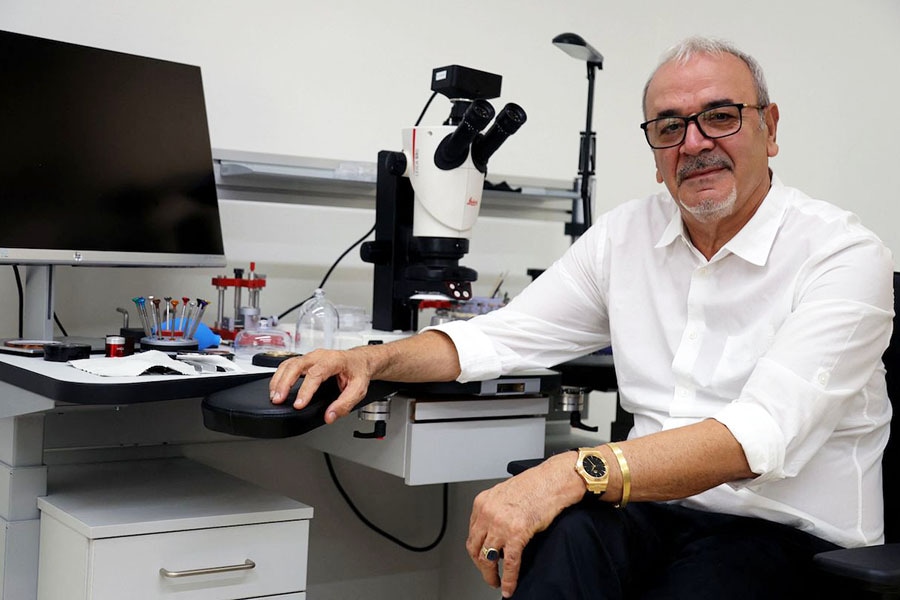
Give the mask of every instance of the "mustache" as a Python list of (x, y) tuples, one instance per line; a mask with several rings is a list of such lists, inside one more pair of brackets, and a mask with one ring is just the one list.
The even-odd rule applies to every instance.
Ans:
[(687, 157), (677, 172), (677, 183), (680, 184), (687, 178), (695, 173), (712, 168), (724, 168), (729, 170), (733, 170), (733, 165), (726, 157), (720, 156), (699, 155)]

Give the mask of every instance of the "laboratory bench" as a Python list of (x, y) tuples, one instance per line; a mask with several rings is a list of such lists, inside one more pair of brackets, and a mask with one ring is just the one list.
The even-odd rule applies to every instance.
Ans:
[[(0, 355), (0, 600), (121, 598), (124, 589), (133, 598), (235, 598), (225, 590), (230, 586), (242, 587), (240, 598), (274, 594), (269, 580), (280, 582), (286, 598), (302, 598), (305, 570), (288, 583), (265, 575), (274, 559), (268, 554), (252, 568), (209, 575), (168, 577), (172, 583), (154, 595), (138, 596), (132, 591), (131, 569), (151, 569), (154, 580), (166, 581), (159, 568), (191, 570), (232, 565), (218, 552), (230, 535), (249, 545), (265, 546), (263, 529), (292, 530), (295, 555), (306, 553), (307, 527), (313, 509), (296, 501), (271, 494), (210, 469), (184, 461), (164, 464), (141, 460), (75, 465), (48, 465), (44, 444), (46, 417), (74, 406), (154, 406), (181, 399), (196, 404), (190, 400), (225, 388), (268, 377), (273, 370), (246, 365), (245, 372), (191, 375), (147, 375), (139, 377), (99, 377), (62, 363), (46, 361), (39, 357)], [(161, 425), (148, 422), (123, 430), (101, 419), (94, 424), (89, 413), (86, 419), (72, 419), (74, 445), (87, 444), (88, 428), (112, 437), (112, 446), (139, 445), (140, 429), (151, 430)], [(178, 552), (190, 548), (212, 561), (207, 565), (151, 564), (163, 547), (172, 549), (172, 559), (178, 562)], [(134, 565), (122, 560), (142, 556), (142, 564)], [(49, 565), (41, 576), (39, 566), (41, 560)], [(247, 548), (248, 554), (261, 553), (261, 548)], [(261, 587), (255, 583), (262, 575), (267, 584)], [(40, 544), (42, 537), (53, 542)]]
[[(107, 599), (127, 589), (129, 598), (304, 598), (310, 522), (314, 509), (304, 503), (302, 490), (292, 499), (183, 457), (180, 447), (197, 442), (233, 442), (239, 438), (202, 426), (201, 401), (242, 387), (259, 388), (274, 370), (239, 361), (246, 373), (99, 377), (67, 365), (29, 357), (0, 355), (0, 600)], [(527, 393), (496, 397), (496, 392), (430, 395), (414, 387), (392, 396), (384, 439), (377, 442), (353, 434), (370, 429), (373, 423), (349, 418), (299, 437), (300, 444), (400, 478), (409, 486), (456, 482), (481, 482), (504, 477), (508, 460), (544, 454), (549, 388), (558, 387), (558, 375), (548, 370), (538, 388), (508, 386)], [(223, 551), (237, 546), (244, 552), (240, 557)], [(277, 565), (279, 560), (291, 563), (283, 574)]]

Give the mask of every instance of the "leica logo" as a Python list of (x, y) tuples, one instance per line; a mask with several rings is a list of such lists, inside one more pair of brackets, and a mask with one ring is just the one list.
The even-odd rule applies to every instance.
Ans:
[(478, 205), (478, 201), (473, 198), (474, 197), (469, 197), (466, 203), (468, 207), (469, 206), (476, 206)]

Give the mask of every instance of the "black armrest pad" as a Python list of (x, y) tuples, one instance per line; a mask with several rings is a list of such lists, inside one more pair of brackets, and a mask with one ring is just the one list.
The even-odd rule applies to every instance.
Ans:
[(530, 468), (539, 464), (545, 460), (545, 458), (535, 458), (533, 459), (522, 459), (509, 462), (507, 466), (507, 472), (512, 475), (516, 475)]
[[(324, 417), (326, 408), (341, 393), (336, 380), (333, 376), (323, 382), (308, 405), (302, 410), (293, 409), (292, 402), (301, 382), (302, 378), (291, 388), (288, 399), (284, 404), (274, 405), (269, 401), (269, 379), (260, 380), (213, 393), (206, 397), (201, 404), (204, 425), (210, 430), (233, 435), (257, 438), (282, 438), (301, 435), (325, 424)], [(369, 385), (367, 396), (356, 407), (361, 407), (397, 391), (397, 384), (373, 380)]]
[(832, 574), (857, 580), (879, 589), (900, 589), (900, 542), (885, 545), (836, 550), (817, 554), (814, 558), (815, 564), (822, 570)]

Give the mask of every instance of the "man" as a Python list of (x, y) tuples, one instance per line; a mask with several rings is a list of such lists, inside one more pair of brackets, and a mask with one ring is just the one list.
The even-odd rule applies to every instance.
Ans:
[(892, 258), (882, 243), (850, 214), (785, 186), (770, 172), (768, 161), (777, 154), (778, 106), (771, 102), (757, 62), (727, 43), (693, 37), (671, 51), (650, 78), (644, 91), (645, 136), (654, 153), (657, 179), (669, 192), (626, 203), (605, 214), (557, 262), (505, 308), (467, 322), (453, 322), (396, 343), (341, 352), (321, 351), (283, 364), (271, 379), (272, 400), (283, 403), (290, 384), (306, 374), (294, 405), (303, 406), (322, 379), (337, 374), (344, 393), (327, 409), (327, 423), (350, 412), (372, 378), (404, 381), (485, 379), (512, 370), (556, 364), (610, 344), (613, 349), (621, 402), (636, 420), (628, 441), (554, 455), (541, 464), (478, 495), (473, 507), (467, 550), (486, 581), (514, 598), (792, 598), (807, 586), (812, 554), (825, 549), (881, 543), (883, 530), (880, 464), (891, 415), (880, 358), (890, 338), (892, 311)]

